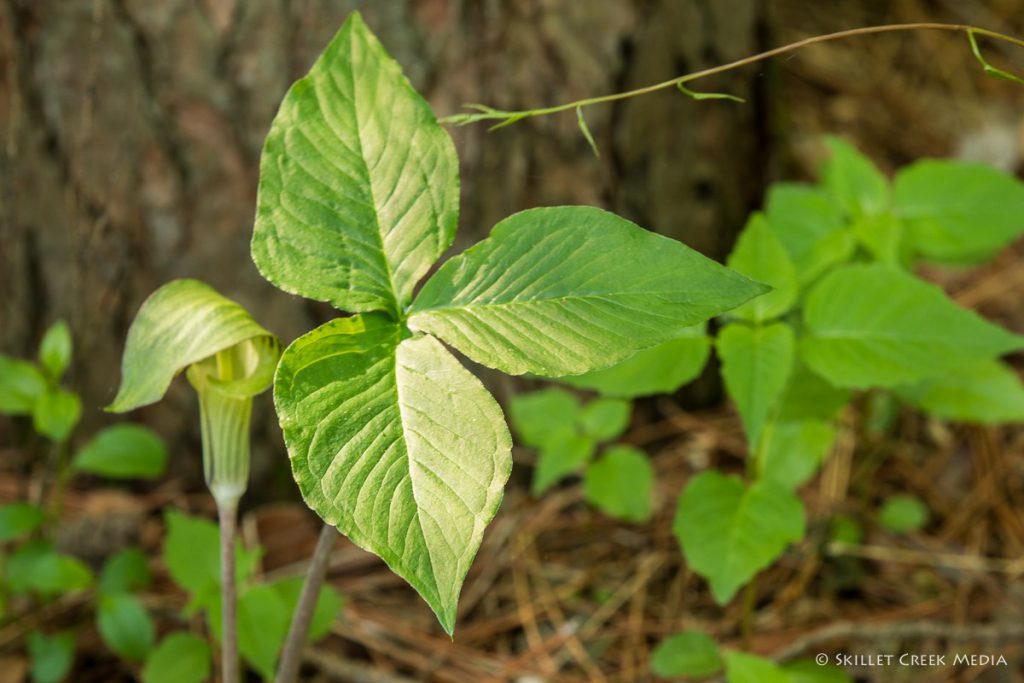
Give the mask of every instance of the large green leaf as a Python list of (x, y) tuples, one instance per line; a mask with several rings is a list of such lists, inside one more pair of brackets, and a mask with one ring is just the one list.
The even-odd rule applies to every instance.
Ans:
[(700, 473), (690, 481), (680, 498), (674, 524), (674, 529), (689, 565), (709, 582), (715, 599), (720, 604), (724, 604), (759, 571), (767, 566), (781, 554), (788, 544), (800, 540), (804, 533), (804, 515), (802, 503), (794, 494), (768, 481), (760, 481), (748, 486), (740, 479), (711, 470)]
[(897, 387), (895, 391), (900, 398), (939, 418), (987, 424), (1024, 421), (1024, 384), (1013, 369), (995, 360), (986, 360), (963, 365), (939, 376), (909, 386)]
[(190, 365), (250, 339), (266, 338), (273, 339), (272, 335), (254, 321), (243, 308), (200, 281), (186, 279), (173, 281), (157, 289), (142, 305), (129, 330), (122, 365), (122, 382), (116, 398), (107, 409), (114, 412), (124, 412), (155, 402), (162, 397), (176, 374)]
[(769, 225), (789, 254), (797, 270), (797, 274), (801, 283), (810, 283), (831, 267), (849, 258), (854, 250), (855, 238), (852, 232), (846, 227), (841, 212), (824, 192), (815, 187), (789, 183), (777, 183), (769, 189), (765, 210)]
[(735, 402), (740, 415), (751, 446), (756, 446), (766, 420), (782, 393), (793, 366), (795, 354), (795, 336), (791, 327), (784, 323), (775, 323), (762, 327), (752, 327), (741, 324), (730, 324), (723, 328), (719, 334), (716, 347), (722, 362), (722, 375), (728, 392)]
[(976, 314), (955, 304), (938, 288), (899, 270), (881, 264), (849, 266), (828, 275), (811, 290), (806, 301), (804, 316), (807, 333), (802, 342), (802, 357), (811, 368), (834, 385), (858, 388), (906, 384), (955, 370), (962, 365), (998, 356), (1024, 347), (1024, 339), (986, 321)]
[(402, 329), (379, 313), (332, 321), (299, 338), (284, 353), (276, 376), (274, 395), (295, 478), (308, 505), (357, 544), (383, 558), (393, 570), (408, 581), (433, 608), (446, 632), (454, 629), (456, 600), (487, 523), (496, 513), (511, 466), (511, 440), (499, 406), (476, 379), (435, 339), (423, 336), (407, 338)]
[(1013, 239), (1024, 233), (1024, 183), (991, 167), (952, 161), (924, 160), (903, 169), (896, 177), (894, 185), (894, 208), (910, 227), (914, 249), (925, 257), (939, 261), (959, 263), (978, 263), (989, 258)]
[(766, 321), (780, 316), (787, 312), (796, 301), (798, 286), (797, 273), (787, 251), (771, 228), (763, 215), (755, 213), (751, 217), (726, 262), (729, 267), (742, 274), (771, 286), (773, 290), (744, 304), (733, 311), (732, 315), (752, 321)]
[(426, 104), (358, 15), (353, 12), (306, 76), (294, 84), (285, 98), (268, 134), (262, 155), (252, 256), (263, 277), (286, 291), (327, 302), (345, 311), (387, 310), (396, 316), (411, 298), (413, 287), (452, 242), (456, 227), (459, 201), (458, 165), (453, 144)]
[(560, 378), (560, 381), (579, 388), (593, 390), (607, 396), (629, 398), (672, 393), (701, 374), (710, 354), (711, 342), (706, 333), (706, 325), (702, 324), (681, 329), (676, 338), (637, 352), (618, 364), (579, 375), (572, 375)]
[(511, 374), (532, 373), (547, 376), (576, 374), (608, 366), (642, 349), (676, 337), (681, 328), (705, 321), (766, 291), (765, 287), (727, 269), (678, 242), (647, 231), (611, 213), (590, 207), (553, 207), (523, 211), (498, 223), (488, 238), (445, 263), (425, 285), (414, 302), (409, 327), (437, 335), (476, 361)]

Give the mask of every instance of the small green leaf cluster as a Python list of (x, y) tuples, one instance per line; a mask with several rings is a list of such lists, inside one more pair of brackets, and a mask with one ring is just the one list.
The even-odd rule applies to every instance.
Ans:
[[(870, 390), (891, 417), (894, 398), (940, 418), (986, 423), (1024, 420), (1024, 384), (1000, 356), (1024, 348), (1024, 339), (959, 306), (937, 287), (918, 278), (912, 270), (920, 261), (971, 265), (989, 257), (1024, 231), (1024, 185), (988, 167), (951, 161), (923, 160), (900, 171), (892, 183), (866, 158), (845, 142), (829, 139), (830, 155), (817, 185), (779, 184), (770, 188), (765, 212), (752, 215), (726, 263), (734, 270), (773, 286), (773, 292), (748, 302), (724, 317), (715, 342), (725, 388), (737, 407), (750, 449), (747, 481), (708, 470), (692, 478), (679, 500), (675, 530), (690, 566), (709, 581), (715, 598), (722, 603), (804, 534), (804, 512), (795, 490), (812, 477), (836, 441), (836, 417), (856, 391)], [(919, 509), (900, 503), (883, 511), (882, 524), (904, 532), (924, 524)]]
[(849, 683), (852, 679), (840, 668), (830, 664), (818, 664), (812, 659), (802, 659), (780, 665), (761, 657), (738, 651), (720, 648), (711, 637), (701, 631), (684, 631), (666, 638), (653, 651), (651, 659), (651, 670), (660, 677), (696, 679), (722, 674), (728, 683)]
[[(499, 222), (487, 238), (428, 273), (454, 240), (459, 206), (458, 158), (449, 135), (358, 14), (351, 15), (306, 76), (291, 87), (271, 127), (262, 154), (252, 257), (263, 277), (285, 291), (328, 303), (352, 316), (333, 320), (295, 340), (284, 352), (274, 380), (275, 403), (296, 481), (308, 506), (361, 547), (378, 555), (424, 597), (447, 632), (453, 631), (458, 595), (487, 525), (497, 511), (511, 467), (511, 439), (500, 407), (475, 376), (466, 370), (445, 343), (479, 364), (508, 373), (555, 377), (599, 370), (644, 349), (679, 338), (683, 328), (703, 323), (767, 290), (678, 243), (647, 231), (615, 215), (590, 207), (545, 207), (520, 212)], [(604, 500), (607, 478), (632, 465), (635, 454), (619, 452), (598, 462), (591, 491)]]
[(67, 439), (81, 415), (81, 402), (78, 396), (62, 387), (61, 380), (71, 361), (72, 355), (72, 341), (69, 326), (63, 321), (57, 321), (46, 331), (38, 349), (38, 363), (20, 359), (0, 354), (0, 414), (13, 416), (22, 415), (31, 416), (34, 430), (54, 442), (61, 443)]
[[(238, 638), (240, 655), (264, 680), (273, 678), (279, 656), (302, 585), (302, 577), (289, 577), (268, 582), (256, 581), (256, 574), (261, 554), (260, 548), (247, 549), (236, 543), (236, 579), (241, 585), (238, 600)], [(221, 610), (219, 530), (213, 522), (170, 510), (164, 515), (167, 531), (163, 548), (164, 560), (171, 578), (190, 597), (184, 614), (204, 613), (214, 635), (219, 638), (221, 634)], [(326, 635), (343, 603), (341, 596), (330, 586), (324, 586), (319, 593), (308, 638), (312, 642)]]
[(537, 497), (569, 475), (582, 473), (586, 500), (612, 517), (633, 522), (646, 522), (651, 514), (654, 477), (653, 469), (644, 453), (635, 448), (621, 444), (607, 447), (599, 459), (594, 460), (600, 444), (618, 438), (628, 427), (632, 406), (628, 400), (608, 397), (597, 397), (583, 405), (574, 394), (560, 388), (548, 388), (536, 392), (518, 395), (511, 400), (509, 407), (510, 420), (522, 443), (538, 450), (538, 458), (533, 473), (532, 492)]
[[(0, 414), (31, 418), (34, 430), (52, 442), (57, 458), (51, 459), (48, 479), (55, 482), (55, 491), (39, 504), (21, 501), (0, 505), (0, 617), (29, 604), (46, 603), (64, 595), (95, 589), (96, 625), (103, 640), (113, 652), (130, 661), (141, 661), (151, 650), (155, 633), (151, 620), (134, 593), (149, 583), (149, 572), (142, 552), (130, 548), (107, 559), (98, 578), (83, 561), (57, 550), (45, 534), (48, 521), (57, 519), (63, 490), (75, 474), (90, 474), (112, 479), (156, 479), (164, 473), (168, 453), (162, 440), (149, 429), (134, 424), (122, 423), (102, 429), (65, 463), (71, 435), (82, 411), (79, 397), (59, 384), (72, 359), (72, 340), (68, 326), (60, 321), (47, 330), (40, 345), (37, 364), (0, 354)], [(54, 683), (65, 679), (73, 666), (76, 637), (72, 631), (49, 634), (33, 630), (27, 640), (33, 682)]]

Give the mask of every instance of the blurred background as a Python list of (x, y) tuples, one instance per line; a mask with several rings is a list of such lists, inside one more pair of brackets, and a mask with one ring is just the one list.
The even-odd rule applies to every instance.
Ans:
[[(327, 307), (284, 294), (261, 279), (248, 257), (261, 144), (287, 86), (304, 73), (350, 11), (357, 9), (441, 117), (470, 101), (515, 110), (629, 89), (736, 59), (804, 37), (872, 24), (924, 21), (968, 23), (1014, 35), (1024, 35), (1022, 0), (840, 0), (818, 3), (793, 0), (338, 0), (2, 0), (0, 21), (0, 352), (31, 357), (45, 328), (59, 317), (69, 321), (76, 345), (68, 383), (83, 396), (82, 434), (111, 421), (100, 409), (114, 397), (126, 330), (144, 297), (171, 278), (199, 277), (248, 308), (256, 319), (287, 341), (336, 314)], [(462, 166), (462, 213), (456, 251), (486, 235), (496, 220), (527, 207), (558, 204), (600, 205), (721, 260), (770, 182), (811, 178), (825, 153), (823, 134), (849, 139), (887, 171), (925, 156), (971, 158), (1020, 174), (1024, 168), (1024, 88), (985, 76), (959, 33), (919, 32), (851, 38), (695, 83), (693, 89), (732, 93), (748, 102), (693, 101), (672, 90), (588, 110), (588, 121), (602, 155), (595, 159), (570, 114), (525, 121), (489, 134), (481, 124), (452, 130)], [(442, 635), (425, 606), (374, 558), (342, 545), (332, 565), (332, 580), (347, 597), (346, 615), (320, 653), (324, 681), (647, 680), (648, 640), (677, 630), (684, 611), (726, 637), (738, 629), (739, 610), (714, 608), (702, 585), (684, 571), (669, 528), (676, 494), (693, 468), (741, 447), (738, 421), (710, 379), (674, 399), (643, 403), (634, 417), (634, 443), (649, 447), (659, 473), (659, 514), (649, 528), (616, 524), (581, 506), (573, 488), (533, 502), (516, 474), (464, 593), (463, 619), (454, 644)], [(878, 487), (918, 490), (940, 517), (935, 537), (983, 553), (994, 536), (1003, 555), (1024, 552), (1023, 494), (993, 482), (1020, 482), (1024, 435), (1009, 429), (932, 434), (928, 424), (911, 423), (885, 447), (895, 452), (928, 450), (923, 464), (896, 463), (878, 473)], [(752, 649), (764, 652), (783, 646), (823, 619), (858, 631), (892, 618), (953, 621), (989, 618), (1024, 599), (1021, 582), (882, 563), (851, 596), (809, 601), (794, 566), (770, 572)], [(134, 415), (169, 440), (172, 476), (153, 487), (71, 492), (67, 506), (76, 516), (63, 541), (87, 557), (102, 557), (128, 538), (159, 545), (159, 508), (169, 504), (204, 510), (195, 396), (179, 382), (164, 401)], [(297, 501), (269, 398), (255, 407), (253, 485), (245, 500), (247, 533), (266, 547), (266, 572), (303, 560), (316, 540), (317, 522)], [(982, 270), (936, 274), (959, 300), (1018, 332), (1024, 331), (1024, 245), (1017, 244)], [(536, 669), (522, 644), (536, 609), (568, 629), (547, 652), (561, 674), (520, 679)], [(0, 422), (0, 500), (14, 499), (19, 473), (10, 422)], [(965, 444), (982, 449), (990, 474), (938, 488), (937, 474), (956, 467)], [(835, 505), (843, 496), (842, 473), (827, 470), (807, 505)], [(990, 61), (1024, 74), (1024, 52), (986, 42)], [(601, 587), (622, 599), (608, 615), (582, 597)], [(1020, 646), (1013, 667), (980, 674), (975, 680), (1020, 681)], [(501, 399), (523, 384), (491, 377)], [(878, 638), (900, 638), (879, 628)]]

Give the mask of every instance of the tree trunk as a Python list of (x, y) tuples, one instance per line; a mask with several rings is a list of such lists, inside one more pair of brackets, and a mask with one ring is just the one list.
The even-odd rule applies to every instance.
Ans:
[[(120, 379), (117, 369), (126, 331), (142, 300), (157, 286), (175, 277), (198, 277), (235, 299), (287, 341), (334, 314), (328, 308), (280, 293), (259, 277), (248, 255), (261, 143), (285, 90), (309, 65), (350, 11), (357, 8), (440, 115), (456, 112), (464, 102), (481, 102), (504, 108), (529, 107), (630, 88), (745, 55), (761, 49), (765, 34), (759, 0), (622, 0), (596, 3), (567, 0), (392, 0), (371, 2), (304, 0), (0, 0), (0, 135), (0, 350), (29, 356), (46, 325), (61, 316), (69, 320), (77, 343), (70, 384), (84, 396), (86, 426), (96, 426)], [(603, 156), (594, 159), (571, 114), (528, 121), (489, 134), (482, 125), (453, 130), (462, 163), (462, 221), (457, 249), (485, 235), (497, 219), (534, 205), (599, 204), (721, 259), (763, 187), (769, 144), (757, 74), (746, 70), (708, 84), (748, 99), (746, 106), (726, 101), (696, 102), (674, 91), (586, 111)], [(197, 446), (194, 399), (179, 385), (163, 404), (145, 411), (145, 419), (165, 433), (186, 433)], [(280, 448), (255, 435), (255, 471)], [(265, 400), (252, 423), (274, 429)]]

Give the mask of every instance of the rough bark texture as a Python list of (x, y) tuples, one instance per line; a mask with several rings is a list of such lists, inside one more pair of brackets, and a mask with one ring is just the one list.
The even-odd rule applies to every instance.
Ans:
[[(502, 108), (528, 107), (634, 87), (758, 51), (765, 35), (759, 0), (614, 0), (610, 2), (457, 0), (0, 0), (0, 127), (3, 143), (0, 165), (0, 350), (29, 355), (46, 324), (61, 316), (70, 320), (76, 341), (76, 362), (69, 382), (84, 395), (87, 426), (103, 419), (98, 409), (113, 396), (125, 331), (142, 300), (151, 290), (174, 277), (200, 277), (244, 305), (287, 341), (332, 314), (328, 309), (282, 294), (261, 279), (248, 256), (260, 147), (286, 86), (305, 71), (350, 10), (357, 8), (440, 114), (453, 113), (465, 102), (484, 102)], [(534, 205), (581, 203), (602, 205), (721, 259), (761, 191), (768, 149), (757, 72), (745, 71), (704, 85), (746, 97), (749, 103), (695, 102), (673, 91), (587, 112), (603, 156), (595, 160), (570, 115), (533, 120), (488, 135), (482, 125), (453, 131), (462, 162), (463, 210), (458, 248), (484, 235), (500, 217)], [(179, 386), (163, 405), (147, 410), (145, 418), (166, 434), (195, 425), (193, 399)], [(265, 401), (253, 424), (272, 423)]]

